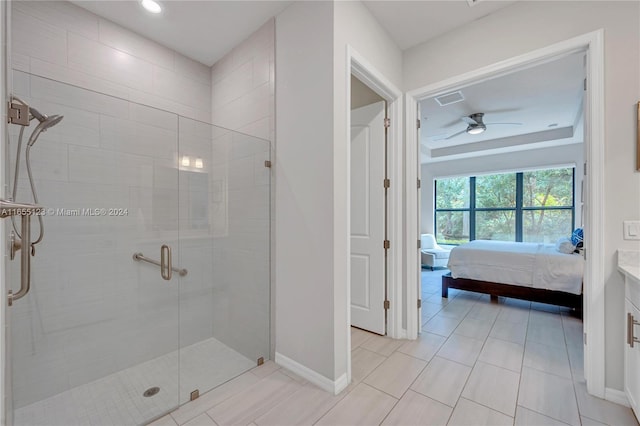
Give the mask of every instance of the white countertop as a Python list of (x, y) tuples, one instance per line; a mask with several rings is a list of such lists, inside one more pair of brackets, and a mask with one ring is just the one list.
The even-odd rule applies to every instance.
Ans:
[(640, 251), (632, 250), (624, 250), (618, 249), (618, 270), (628, 277), (635, 280), (640, 282)]

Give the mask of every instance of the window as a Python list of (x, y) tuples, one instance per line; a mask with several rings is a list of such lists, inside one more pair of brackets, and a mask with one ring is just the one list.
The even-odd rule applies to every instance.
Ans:
[(574, 227), (575, 218), (574, 209), (574, 168), (561, 168), (512, 173), (442, 179), (435, 181), (435, 206), (434, 217), (437, 242), (444, 244), (459, 244), (477, 239), (553, 243), (560, 237), (570, 235)]

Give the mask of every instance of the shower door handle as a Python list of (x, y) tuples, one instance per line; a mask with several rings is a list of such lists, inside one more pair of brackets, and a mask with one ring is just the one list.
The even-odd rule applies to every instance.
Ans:
[(161, 261), (160, 263), (161, 275), (164, 280), (171, 280), (172, 276), (172, 263), (171, 248), (165, 244), (161, 246)]

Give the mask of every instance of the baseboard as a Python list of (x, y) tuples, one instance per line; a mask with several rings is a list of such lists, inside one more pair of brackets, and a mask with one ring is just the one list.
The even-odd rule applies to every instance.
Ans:
[(630, 404), (625, 393), (620, 390), (608, 388), (605, 388), (605, 399), (612, 402), (628, 407), (630, 407)]
[(345, 373), (337, 379), (333, 381), (301, 364), (277, 352), (275, 354), (275, 363), (289, 370), (308, 381), (326, 391), (336, 395), (346, 388), (348, 384), (347, 374)]

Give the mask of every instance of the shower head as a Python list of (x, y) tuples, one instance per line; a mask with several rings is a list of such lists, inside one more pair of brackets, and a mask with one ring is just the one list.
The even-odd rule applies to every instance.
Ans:
[(29, 107), (29, 111), (31, 115), (35, 118), (41, 123), (48, 119), (48, 116), (40, 113), (39, 111), (32, 107)]
[(27, 146), (29, 147), (33, 146), (41, 133), (54, 126), (60, 122), (64, 117), (60, 115), (53, 115), (48, 117), (44, 115), (45, 119), (38, 124), (29, 139)]

